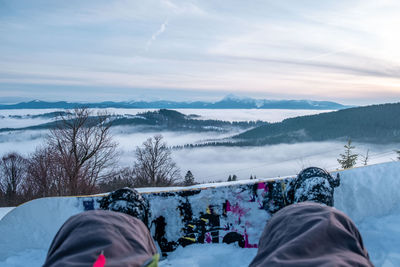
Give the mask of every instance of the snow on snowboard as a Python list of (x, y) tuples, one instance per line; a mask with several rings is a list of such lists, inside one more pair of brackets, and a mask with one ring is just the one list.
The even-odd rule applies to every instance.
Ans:
[[(237, 183), (233, 182), (206, 186), (193, 186), (189, 188), (169, 189), (164, 187), (165, 191), (153, 192), (141, 192), (141, 196), (148, 204), (145, 214), (137, 214), (134, 207), (126, 207), (126, 203), (117, 199), (112, 200), (118, 207), (120, 201), (120, 207), (109, 209), (114, 210), (120, 210), (138, 217), (147, 224), (154, 239), (163, 253), (174, 251), (179, 246), (185, 246), (196, 243), (235, 243), (239, 246), (245, 248), (257, 247), (258, 241), (266, 222), (270, 216), (263, 206), (263, 201), (266, 193), (275, 188), (281, 188), (290, 178), (284, 179), (271, 179), (267, 181), (258, 180)], [(82, 210), (103, 209), (108, 209), (107, 203), (111, 200), (108, 195), (103, 196), (83, 197), (76, 197)]]

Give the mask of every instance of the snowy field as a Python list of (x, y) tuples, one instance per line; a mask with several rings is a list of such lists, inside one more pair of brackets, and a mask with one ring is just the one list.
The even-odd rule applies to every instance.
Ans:
[[(375, 266), (400, 266), (400, 206), (400, 195), (398, 191), (400, 184), (398, 177), (400, 170), (400, 162), (391, 162), (343, 171), (341, 171), (341, 185), (335, 190), (335, 207), (343, 211), (351, 217), (359, 228), (371, 258)], [(37, 202), (37, 207), (29, 210), (17, 209), (0, 221), (0, 266), (26, 266), (27, 261), (32, 266), (41, 266), (45, 258), (47, 249), (56, 231), (68, 217), (76, 212), (76, 208), (67, 203), (72, 199), (66, 199), (64, 203), (53, 203), (43, 199)], [(209, 267), (236, 266), (247, 266), (256, 254), (256, 249), (242, 249), (233, 245), (219, 244), (209, 244), (205, 245), (194, 245), (178, 249), (161, 262), (159, 266), (205, 266)], [(59, 212), (62, 207), (64, 215), (54, 218), (45, 218), (54, 212)]]

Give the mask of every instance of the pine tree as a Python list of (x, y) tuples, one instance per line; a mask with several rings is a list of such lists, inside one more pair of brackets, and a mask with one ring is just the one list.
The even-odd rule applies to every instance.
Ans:
[(344, 170), (345, 169), (352, 168), (356, 163), (358, 156), (358, 154), (353, 154), (352, 151), (355, 147), (350, 144), (352, 143), (351, 139), (348, 139), (348, 141), (346, 145), (343, 147), (345, 148), (345, 152), (344, 154), (340, 154), (340, 158), (336, 160), (338, 161), (338, 162)]
[(232, 177), (232, 181), (237, 181), (237, 176), (234, 174)]
[(232, 178), (230, 174), (227, 181), (229, 182), (232, 181)]
[(250, 180), (254, 179), (253, 178), (252, 174), (250, 177)]
[(184, 178), (184, 185), (187, 186), (194, 185), (195, 183), (195, 179), (191, 171), (189, 170), (188, 170)]

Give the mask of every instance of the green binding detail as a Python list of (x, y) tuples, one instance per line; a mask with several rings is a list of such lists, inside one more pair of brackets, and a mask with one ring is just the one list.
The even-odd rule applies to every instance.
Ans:
[(289, 204), (287, 204), (285, 192), (286, 192), (286, 184), (282, 181), (280, 182), (281, 186), (282, 196), (284, 201), (284, 205), (286, 206)]
[(159, 257), (160, 259), (160, 257), (158, 253), (154, 255), (153, 256), (153, 257), (144, 263), (143, 267), (158, 267)]

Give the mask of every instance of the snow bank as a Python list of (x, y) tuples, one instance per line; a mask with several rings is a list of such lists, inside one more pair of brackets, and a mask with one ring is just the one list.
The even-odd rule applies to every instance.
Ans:
[(389, 163), (379, 164), (340, 172), (341, 178), (341, 186), (335, 190), (335, 207), (350, 216), (356, 224), (360, 231), (371, 259), (375, 266), (384, 266), (389, 267), (400, 266), (400, 179), (400, 162), (391, 162)]
[(9, 257), (3, 261), (0, 261), (0, 266), (7, 267), (22, 267), (29, 266), (33, 267), (38, 266), (36, 267), (42, 266), (46, 258), (47, 252), (46, 250), (34, 249), (27, 249)]
[(369, 253), (371, 259), (375, 266), (380, 266), (391, 267), (400, 266), (400, 212), (394, 212), (393, 214), (381, 217), (372, 217), (365, 220), (357, 225), (362, 235), (364, 243)]
[(13, 207), (1, 207), (0, 210), (0, 220), (8, 213), (15, 208)]
[(350, 216), (356, 223), (360, 223), (371, 217), (376, 217), (385, 216), (397, 211), (400, 203), (400, 162), (390, 162), (386, 163), (351, 169), (340, 172), (341, 184), (335, 191), (335, 207)]
[[(1, 219), (0, 224), (0, 261), (4, 260), (8, 257), (17, 255), (23, 251), (28, 250), (47, 250), (54, 236), (58, 230), (69, 217), (81, 211), (76, 198), (43, 198), (28, 202), (14, 209)], [(54, 215), (50, 218), (47, 216)]]

